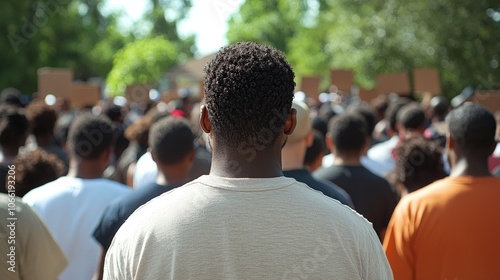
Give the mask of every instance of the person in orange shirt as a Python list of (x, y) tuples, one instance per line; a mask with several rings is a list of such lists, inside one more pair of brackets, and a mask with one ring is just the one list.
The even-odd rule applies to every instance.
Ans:
[(493, 177), (489, 172), (487, 162), (488, 157), (493, 151), (496, 145), (495, 138), (495, 120), (492, 114), (479, 105), (472, 104), (461, 107), (451, 112), (449, 119), (449, 133), (447, 137), (447, 149), (452, 170), (450, 176), (433, 183), (404, 197), (394, 211), (383, 244), (396, 280), (426, 279), (500, 279), (500, 204), (498, 200), (500, 196), (500, 178)]

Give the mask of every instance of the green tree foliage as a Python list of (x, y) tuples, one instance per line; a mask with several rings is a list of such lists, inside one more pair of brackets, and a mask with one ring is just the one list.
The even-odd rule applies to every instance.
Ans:
[(177, 45), (171, 42), (164, 37), (160, 36), (153, 38), (146, 38), (129, 43), (115, 55), (112, 69), (107, 79), (108, 92), (113, 95), (119, 95), (123, 94), (127, 85), (144, 84), (151, 84), (158, 80), (163, 73), (178, 62), (178, 49)]
[[(366, 87), (374, 86), (374, 80), (377, 74), (398, 71), (409, 71), (416, 67), (435, 67), (440, 70), (445, 94), (451, 97), (459, 93), (461, 89), (471, 84), (481, 87), (488, 87), (495, 82), (499, 82), (500, 72), (499, 62), (500, 56), (500, 5), (498, 1), (492, 0), (471, 1), (467, 0), (417, 0), (413, 1), (389, 0), (356, 0), (278, 1), (253, 0), (244, 2), (239, 13), (231, 19), (227, 37), (231, 43), (247, 40), (270, 44), (284, 51), (294, 67), (298, 75), (320, 74), (327, 78), (329, 68), (349, 68), (355, 70), (357, 83)], [(287, 7), (302, 7), (291, 12)]]
[(152, 27), (149, 34), (149, 37), (162, 36), (166, 36), (167, 39), (177, 45), (181, 59), (182, 60), (192, 57), (196, 50), (195, 47), (195, 40), (194, 35), (190, 36), (187, 38), (181, 38), (177, 31), (177, 23), (186, 17), (187, 13), (191, 7), (191, 0), (178, 0), (174, 1), (162, 0), (151, 0), (151, 9), (145, 13), (143, 19), (152, 23)]
[[(41, 67), (61, 67), (70, 68), (74, 71), (76, 79), (85, 80), (91, 77), (107, 77), (112, 68), (115, 54), (129, 42), (144, 38), (153, 38), (159, 35), (163, 35), (175, 45), (180, 59), (186, 59), (192, 56), (194, 49), (194, 37), (180, 38), (177, 33), (176, 26), (177, 22), (185, 17), (191, 5), (191, 0), (151, 0), (151, 8), (139, 23), (142, 26), (150, 26), (151, 30), (136, 34), (134, 28), (127, 30), (119, 25), (119, 19), (124, 15), (114, 12), (108, 15), (101, 12), (101, 7), (106, 0), (16, 0), (0, 2), (0, 10), (3, 14), (0, 18), (0, 34), (4, 35), (4, 40), (0, 41), (0, 90), (7, 87), (15, 87), (27, 94), (37, 91), (37, 70)], [(141, 56), (140, 49), (137, 56)]]
[[(44, 66), (55, 67), (68, 67), (73, 69), (75, 73), (75, 78), (84, 80), (93, 76), (106, 75), (111, 67), (112, 57), (107, 54), (116, 52), (130, 38), (117, 32), (115, 15), (103, 16), (100, 11), (101, 0), (38, 0), (34, 1), (22, 0), (2, 1), (0, 5), (2, 12), (0, 19), (0, 29), (5, 39), (0, 42), (0, 50), (2, 54), (0, 58), (0, 89), (11, 86), (19, 88), (24, 93), (31, 93), (37, 90), (37, 69)], [(112, 50), (105, 51), (106, 47)]]

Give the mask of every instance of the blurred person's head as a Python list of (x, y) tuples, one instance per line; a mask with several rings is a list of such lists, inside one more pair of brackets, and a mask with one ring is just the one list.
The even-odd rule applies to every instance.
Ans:
[(324, 120), (327, 124), (331, 121), (331, 119), (338, 115), (336, 111), (333, 108), (331, 103), (325, 103), (321, 105), (318, 112), (318, 116)]
[(385, 113), (385, 118), (389, 124), (389, 130), (388, 132), (389, 136), (393, 136), (398, 134), (398, 130), (396, 125), (397, 123), (397, 116), (400, 110), (406, 105), (412, 102), (410, 100), (406, 98), (398, 98), (397, 100), (390, 103)]
[(364, 118), (367, 125), (369, 135), (372, 136), (376, 123), (377, 122), (375, 114), (371, 108), (367, 106), (356, 106), (354, 107), (352, 106), (348, 108), (348, 112), (352, 112), (359, 115)]
[(330, 148), (332, 153), (335, 154), (335, 163), (341, 164), (340, 163), (349, 165), (354, 164), (359, 164), (360, 157), (365, 153), (369, 145), (369, 140), (368, 127), (363, 117), (358, 114), (352, 113), (345, 113), (333, 119), (330, 125), (330, 131), (327, 137), (327, 144)]
[(488, 158), (493, 152), (496, 146), (495, 136), (496, 128), (496, 122), (494, 116), (482, 106), (475, 104), (466, 104), (450, 112), (448, 121), (449, 127), (449, 132), (446, 145), (449, 159), (452, 170), (451, 175), (454, 176), (468, 174), (472, 176), (485, 176), (489, 175), (487, 162)]
[(17, 156), (20, 147), (24, 146), (29, 132), (29, 123), (25, 115), (24, 110), (17, 107), (11, 106), (0, 106), (0, 144), (5, 161), (8, 157), (13, 158)]
[(373, 109), (375, 113), (376, 119), (377, 122), (382, 120), (384, 117), (389, 105), (389, 100), (387, 96), (383, 95), (379, 95), (370, 102), (370, 105)]
[(445, 118), (449, 111), (450, 105), (449, 101), (445, 97), (441, 96), (434, 96), (430, 101), (428, 110), (427, 115), (428, 118), (434, 122), (441, 122), (445, 120)]
[(22, 197), (31, 190), (57, 179), (63, 175), (65, 168), (64, 164), (56, 155), (48, 153), (42, 150), (39, 149), (19, 155), (14, 162), (16, 169), (16, 195)]
[(396, 120), (396, 126), (399, 134), (403, 136), (408, 133), (412, 133), (423, 134), (425, 127), (426, 123), (426, 119), (424, 110), (415, 103), (410, 103), (401, 108), (398, 112)]
[(438, 143), (430, 141), (421, 136), (405, 140), (396, 150), (397, 156), (395, 172), (395, 185), (402, 195), (415, 191), (432, 183), (435, 181), (446, 177), (442, 157), (442, 150)]
[(12, 88), (7, 88), (3, 90), (0, 94), (0, 104), (3, 105), (8, 105), (18, 107), (23, 107), (23, 103), (21, 99), (21, 92), (15, 88), (10, 87)]
[(156, 163), (160, 172), (157, 181), (158, 184), (168, 184), (184, 183), (188, 178), (189, 172), (193, 163), (195, 154), (194, 143), (195, 136), (188, 121), (182, 118), (178, 118), (172, 116), (163, 119), (152, 125), (149, 136), (149, 144), (152, 157)]
[[(201, 124), (203, 130), (208, 133), (214, 156), (211, 173), (217, 174), (219, 172), (234, 176), (266, 176), (262, 174), (281, 174), (280, 162), (281, 148), (295, 127), (295, 110), (291, 109), (294, 87), (294, 72), (282, 54), (273, 48), (249, 42), (244, 42), (222, 48), (207, 65), (205, 69), (205, 99), (206, 105), (202, 107)], [(262, 169), (259, 164), (270, 167)], [(228, 163), (228, 159), (233, 160)], [(218, 160), (222, 161), (216, 164)]]
[(147, 117), (141, 117), (139, 120), (133, 123), (129, 126), (126, 129), (124, 133), (125, 137), (131, 142), (133, 142), (137, 143), (142, 147), (148, 147), (148, 137), (151, 125), (151, 118)]
[(52, 107), (48, 105), (43, 101), (39, 100), (30, 103), (26, 108), (26, 116), (30, 124), (31, 132), (35, 137), (39, 146), (40, 144), (41, 146), (49, 144), (54, 138), (54, 132), (56, 124), (58, 117), (56, 110)]
[(70, 169), (67, 175), (83, 178), (94, 178), (101, 177), (103, 172), (107, 166), (113, 150), (114, 136), (114, 131), (112, 123), (109, 119), (102, 117), (97, 117), (90, 114), (82, 114), (77, 117), (71, 125), (68, 136), (67, 143), (70, 156)]
[(54, 130), (56, 140), (57, 140), (62, 147), (65, 147), (67, 140), (69, 129), (72, 123), (76, 116), (73, 113), (69, 112), (64, 112), (59, 115), (59, 116), (56, 122), (55, 127), (55, 132)]
[(321, 132), (314, 130), (314, 136), (312, 144), (307, 148), (306, 153), (304, 159), (304, 166), (312, 172), (322, 166), (322, 161), (324, 154), (325, 156), (324, 147), (326, 146), (325, 142), (325, 138)]
[(107, 107), (104, 113), (112, 122), (122, 124), (124, 119), (123, 112), (123, 108), (120, 106), (113, 104), (111, 104), (111, 105)]

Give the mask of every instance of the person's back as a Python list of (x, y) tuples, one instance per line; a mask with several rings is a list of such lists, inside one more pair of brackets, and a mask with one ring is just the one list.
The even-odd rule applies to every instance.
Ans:
[(129, 191), (126, 186), (100, 177), (106, 167), (111, 151), (112, 131), (110, 122), (87, 114), (78, 117), (72, 125), (69, 133), (70, 159), (70, 168), (68, 176), (62, 177), (30, 191), (23, 198), (37, 213), (45, 223), (68, 259), (69, 265), (59, 277), (64, 280), (91, 279), (96, 269), (99, 255), (99, 245), (91, 236), (106, 206), (114, 199)]
[(355, 209), (372, 223), (375, 230), (382, 239), (393, 210), (397, 203), (397, 196), (395, 191), (386, 180), (372, 173), (361, 164), (361, 157), (368, 147), (370, 143), (365, 120), (360, 115), (353, 113), (346, 113), (333, 120), (330, 127), (330, 131), (328, 139), (328, 144), (335, 155), (335, 160), (332, 166), (318, 170), (314, 173), (315, 177), (329, 181), (337, 185), (348, 193), (351, 198), (354, 205)]
[(57, 279), (61, 271), (67, 266), (68, 262), (63, 253), (44, 224), (32, 209), (20, 200), (15, 197), (15, 190), (6, 194), (0, 194), (0, 217), (5, 224), (0, 227), (0, 247), (2, 255), (0, 267), (2, 278), (4, 280), (39, 279)]
[(498, 279), (500, 275), (498, 270), (500, 246), (498, 217), (500, 217), (500, 205), (497, 200), (500, 195), (500, 178), (494, 178), (488, 173), (487, 158), (494, 148), (494, 120), (490, 113), (478, 105), (466, 105), (450, 113), (450, 135), (446, 141), (451, 161), (452, 170), (450, 177), (440, 180), (404, 197), (394, 212), (384, 242), (384, 246), (396, 279)]
[[(113, 251), (107, 255), (108, 266), (105, 272), (105, 279), (158, 279), (162, 277), (176, 279), (280, 279), (309, 277), (319, 279), (390, 279), (390, 273), (383, 257), (379, 256), (380, 244), (369, 223), (338, 202), (290, 178), (226, 178), (207, 175), (156, 199), (134, 213), (118, 232), (112, 244), (116, 248), (127, 248), (123, 256)], [(130, 244), (130, 237), (140, 242)], [(139, 232), (138, 228), (148, 229)]]
[(210, 174), (155, 198), (132, 214), (116, 234), (106, 257), (104, 279), (261, 279), (297, 278), (326, 279), (392, 279), (392, 274), (377, 238), (369, 223), (350, 209), (297, 181), (283, 176), (281, 162), (281, 149), (296, 125), (296, 110), (291, 108), (294, 86), (292, 69), (281, 54), (272, 48), (250, 43), (239, 43), (222, 49), (206, 67), (205, 88), (206, 105), (202, 107), (200, 122), (202, 129), (209, 134), (213, 154)]

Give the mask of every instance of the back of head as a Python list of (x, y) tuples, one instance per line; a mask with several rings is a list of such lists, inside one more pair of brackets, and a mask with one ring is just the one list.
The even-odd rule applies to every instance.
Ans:
[(408, 130), (416, 130), (423, 129), (425, 125), (426, 119), (424, 110), (414, 103), (411, 103), (406, 105), (400, 109), (397, 115), (397, 123), (402, 127)]
[(169, 165), (178, 163), (184, 159), (194, 150), (194, 141), (195, 137), (191, 129), (190, 124), (188, 121), (182, 118), (174, 117), (167, 117), (152, 125), (149, 135), (149, 145), (156, 158), (160, 163)]
[(388, 97), (384, 95), (381, 95), (377, 97), (370, 102), (370, 105), (376, 113), (377, 121), (379, 121), (384, 118), (386, 111), (387, 110), (389, 105), (389, 101)]
[(444, 178), (446, 174), (443, 167), (442, 154), (439, 144), (429, 141), (422, 136), (409, 139), (403, 141), (401, 146), (397, 148), (397, 159), (395, 173), (396, 171), (396, 181), (404, 186), (409, 193), (428, 185), (437, 180)]
[(27, 106), (26, 111), (26, 115), (28, 120), (30, 124), (33, 135), (37, 136), (46, 135), (50, 135), (54, 133), (54, 129), (58, 118), (57, 113), (54, 108), (49, 106), (43, 101), (34, 101)]
[(108, 118), (94, 116), (86, 113), (76, 117), (70, 127), (67, 140), (72, 155), (84, 159), (92, 160), (97, 159), (110, 149), (114, 140), (114, 130), (111, 122)]
[(24, 145), (24, 142), (27, 136), (29, 128), (29, 124), (23, 110), (13, 106), (2, 106), (0, 109), (0, 145), (12, 147)]
[(122, 108), (123, 107), (113, 104), (106, 108), (105, 113), (105, 114), (111, 121), (116, 122), (121, 122), (123, 121)]
[(462, 150), (481, 157), (487, 157), (492, 153), (496, 143), (495, 140), (496, 122), (494, 117), (488, 110), (481, 106), (476, 104), (466, 104), (450, 112), (449, 119), (449, 129), (450, 137), (454, 138), (456, 143)]
[(368, 132), (370, 136), (371, 136), (375, 128), (376, 122), (376, 118), (375, 114), (371, 108), (367, 106), (357, 106), (355, 107), (349, 107), (347, 111), (352, 112), (358, 114), (364, 118), (366, 122), (368, 128)]
[(406, 105), (412, 102), (410, 100), (406, 98), (399, 98), (391, 103), (390, 103), (385, 113), (385, 119), (389, 122), (390, 126), (390, 127), (393, 131), (397, 132), (396, 124), (397, 122), (397, 116), (400, 110)]
[(304, 160), (304, 165), (309, 166), (311, 166), (318, 157), (323, 157), (324, 153), (325, 145), (324, 137), (321, 132), (317, 131), (314, 131), (314, 136), (313, 141), (310, 147), (307, 148), (306, 153)]
[(247, 143), (251, 141), (258, 141), (265, 149), (273, 145), (283, 128), (291, 107), (295, 83), (293, 70), (284, 57), (279, 51), (273, 48), (249, 42), (242, 42), (221, 49), (205, 68), (205, 99), (212, 130), (217, 139), (227, 147), (235, 150), (243, 143)]
[(0, 94), (0, 103), (5, 105), (9, 105), (17, 107), (21, 107), (24, 105), (23, 104), (21, 100), (21, 92), (15, 88), (5, 88)]
[(366, 122), (363, 117), (358, 114), (352, 113), (345, 113), (333, 119), (330, 125), (330, 136), (332, 140), (332, 143), (335, 147), (337, 151), (346, 152), (357, 152), (361, 151), (366, 143), (368, 135), (369, 136)]
[(447, 114), (449, 110), (450, 105), (448, 100), (445, 97), (441, 96), (436, 96), (431, 99), (431, 100), (429, 105), (433, 116), (443, 120)]
[(304, 139), (311, 131), (312, 127), (312, 123), (310, 117), (310, 110), (307, 104), (301, 101), (294, 99), (292, 103), (292, 108), (296, 109), (296, 117), (297, 121), (295, 129), (292, 134), (288, 136), (287, 143), (293, 144)]
[(17, 169), (16, 176), (16, 196), (22, 197), (31, 190), (35, 188), (57, 179), (63, 174), (65, 168), (63, 162), (57, 158), (54, 154), (50, 154), (42, 150), (38, 149), (18, 156), (14, 163)]

